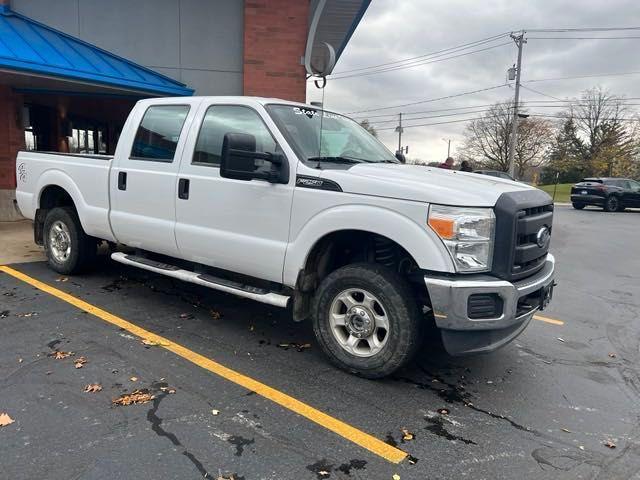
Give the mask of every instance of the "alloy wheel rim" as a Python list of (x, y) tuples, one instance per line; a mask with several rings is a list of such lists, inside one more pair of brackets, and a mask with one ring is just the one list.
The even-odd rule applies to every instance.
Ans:
[(366, 290), (358, 288), (352, 288), (340, 292), (332, 302), (329, 314), (329, 322), (333, 336), (344, 351), (358, 357), (371, 357), (379, 353), (386, 345), (390, 332), (390, 323), (385, 309), (379, 299)]
[(64, 222), (57, 220), (52, 225), (49, 231), (49, 246), (51, 254), (56, 261), (63, 264), (69, 257), (71, 253), (71, 236), (68, 228)]

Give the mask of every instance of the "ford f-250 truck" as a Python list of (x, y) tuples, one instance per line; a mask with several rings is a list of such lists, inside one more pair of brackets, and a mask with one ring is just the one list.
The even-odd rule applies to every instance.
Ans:
[(111, 253), (114, 261), (291, 310), (293, 320), (311, 319), (319, 344), (332, 362), (349, 371), (370, 378), (386, 376), (407, 362), (420, 347), (423, 329), (430, 321), (439, 329), (445, 349), (454, 355), (488, 352), (506, 344), (523, 331), (537, 310), (544, 308), (551, 298), (554, 281), (554, 257), (548, 253), (554, 207), (548, 194), (523, 184), (482, 175), (403, 164), (375, 138), (349, 118), (308, 105), (273, 99), (242, 97), (196, 97), (139, 100), (123, 128), (114, 156), (19, 152), (17, 160), (17, 202), (23, 215), (34, 220), (35, 242), (44, 246), (50, 268), (67, 275), (92, 266), (99, 241), (130, 247)]

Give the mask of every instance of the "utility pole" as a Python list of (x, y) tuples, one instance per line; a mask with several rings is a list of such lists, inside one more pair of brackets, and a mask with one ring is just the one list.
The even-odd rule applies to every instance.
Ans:
[(519, 35), (512, 34), (510, 35), (518, 47), (518, 53), (516, 70), (514, 106), (513, 110), (512, 129), (510, 137), (509, 153), (508, 157), (509, 165), (509, 174), (515, 179), (515, 162), (514, 164), (515, 149), (517, 142), (519, 98), (519, 96), (521, 73), (521, 67), (523, 46), (526, 41), (524, 37), (526, 31), (522, 30)]
[(395, 131), (398, 132), (398, 152), (402, 153), (402, 135), (403, 131), (402, 122), (402, 113), (399, 113), (399, 125), (400, 126), (396, 127)]
[(451, 157), (450, 156), (451, 139), (444, 139), (442, 140), (448, 143), (447, 155), (447, 158)]

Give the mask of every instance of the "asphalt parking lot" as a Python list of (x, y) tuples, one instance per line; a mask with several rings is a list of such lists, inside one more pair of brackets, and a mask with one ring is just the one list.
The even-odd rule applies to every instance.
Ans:
[[(0, 271), (0, 412), (7, 412), (15, 422), (0, 429), (3, 479), (211, 478), (258, 479), (417, 479), (623, 479), (640, 478), (640, 287), (640, 212), (607, 214), (597, 210), (578, 211), (557, 206), (552, 247), (558, 261), (558, 285), (553, 302), (514, 343), (490, 355), (467, 358), (449, 358), (434, 342), (428, 343), (414, 363), (393, 378), (374, 382), (350, 376), (327, 364), (314, 340), (310, 325), (292, 323), (283, 311), (105, 261), (98, 272), (65, 278), (49, 270), (43, 262), (16, 264), (11, 268), (42, 284)], [(140, 388), (155, 397), (147, 403), (121, 406), (111, 400)], [(103, 391), (85, 394), (85, 385), (99, 383)], [(55, 351), (74, 352), (73, 356), (56, 360)], [(86, 313), (82, 301), (103, 310)], [(73, 367), (80, 357), (87, 359), (80, 369)], [(64, 293), (52, 296), (49, 286)]]

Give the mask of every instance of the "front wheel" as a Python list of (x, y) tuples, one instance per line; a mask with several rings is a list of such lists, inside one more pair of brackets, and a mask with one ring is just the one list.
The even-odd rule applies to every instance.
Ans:
[(581, 210), (585, 208), (585, 204), (583, 203), (573, 202), (572, 205), (574, 209)]
[(49, 266), (55, 271), (62, 274), (69, 274), (76, 273), (89, 268), (95, 263), (97, 248), (97, 241), (85, 233), (74, 209), (67, 207), (57, 207), (48, 212), (44, 222), (44, 246)]
[(319, 343), (331, 361), (339, 367), (352, 373), (368, 378), (380, 378), (391, 374), (410, 360), (421, 343), (421, 319), (416, 299), (406, 280), (388, 268), (374, 264), (352, 264), (334, 271), (323, 280), (316, 293), (313, 309), (313, 328)]

